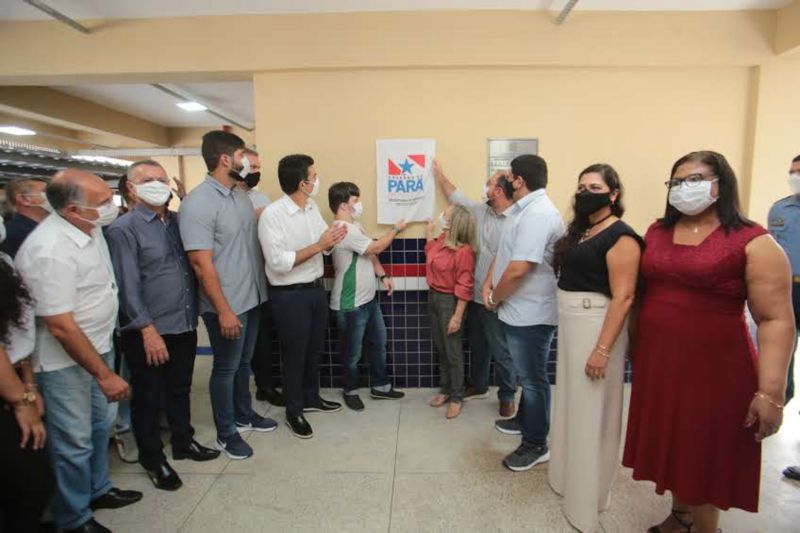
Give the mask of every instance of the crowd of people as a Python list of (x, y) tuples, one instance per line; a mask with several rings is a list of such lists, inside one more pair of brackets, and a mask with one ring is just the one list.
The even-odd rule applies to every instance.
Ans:
[[(286, 427), (299, 439), (314, 437), (306, 412), (339, 412), (343, 404), (320, 396), (319, 359), (331, 310), (338, 330), (343, 379), (342, 402), (354, 412), (366, 409), (359, 395), (358, 363), (366, 349), (370, 367), (369, 394), (375, 400), (401, 400), (387, 369), (387, 331), (376, 294), (380, 284), (390, 297), (395, 287), (378, 257), (407, 226), (402, 219), (375, 239), (359, 222), (364, 210), (358, 185), (341, 181), (328, 187), (328, 204), (335, 222), (327, 225), (315, 200), (322, 184), (312, 156), (297, 154), (281, 158), (276, 172), (283, 196), (273, 202), (257, 189), (261, 174), (259, 155), (233, 133), (212, 130), (203, 137), (202, 154), (209, 172), (204, 181), (183, 197), (178, 212), (168, 209), (173, 194), (165, 169), (153, 159), (133, 163), (119, 186), (127, 205), (121, 217), (106, 181), (85, 171), (65, 169), (46, 181), (22, 179), (9, 183), (5, 193), (16, 212), (3, 228), (0, 268), (0, 442), (5, 479), (0, 497), (3, 525), (13, 531), (38, 531), (45, 507), (59, 531), (108, 532), (93, 517), (93, 510), (133, 505), (143, 493), (114, 487), (109, 479), (108, 442), (113, 427), (127, 426), (126, 401), (139, 462), (157, 489), (178, 490), (183, 483), (167, 459), (161, 437), (162, 413), (170, 430), (171, 460), (247, 459), (254, 452), (241, 433), (276, 431), (279, 423), (254, 412), (249, 377), (255, 373), (256, 398), (285, 408)], [(736, 176), (723, 155), (705, 150), (679, 158), (667, 178), (667, 209), (642, 238), (624, 220), (623, 181), (611, 165), (593, 164), (579, 174), (568, 225), (547, 195), (548, 171), (544, 158), (523, 154), (486, 180), (482, 200), (472, 199), (450, 181), (437, 161), (433, 172), (450, 205), (428, 225), (425, 249), (430, 331), (439, 361), (440, 387), (429, 406), (446, 408), (446, 419), (457, 419), (466, 400), (488, 397), (492, 360), (498, 385), (498, 431), (521, 438), (520, 446), (502, 462), (517, 473), (547, 461), (549, 486), (564, 499), (565, 517), (580, 531), (597, 531), (619, 463), (625, 362), (630, 357), (634, 375), (623, 460), (637, 480), (653, 480), (659, 493), (672, 492), (673, 512), (650, 531), (717, 531), (720, 509), (758, 510), (761, 441), (780, 429), (783, 407), (792, 394), (786, 375), (795, 341), (800, 281), (800, 245), (790, 233), (800, 222), (800, 155), (790, 167), (791, 196), (777, 203), (770, 215), (769, 231), (741, 214)], [(214, 355), (209, 387), (216, 437), (212, 448), (195, 441), (189, 400), (201, 317)], [(557, 326), (557, 376), (552, 425), (547, 361)], [(273, 321), (280, 341), (282, 380), (276, 380), (270, 334)], [(331, 255), (336, 277), (329, 295), (323, 286), (323, 255)], [(467, 334), (472, 352), (469, 376), (465, 376), (461, 334)], [(757, 327), (757, 350), (744, 319), (747, 307)]]

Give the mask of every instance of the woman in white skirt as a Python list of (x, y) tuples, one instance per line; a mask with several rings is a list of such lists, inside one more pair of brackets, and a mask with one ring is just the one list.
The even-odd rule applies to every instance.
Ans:
[(553, 490), (564, 497), (563, 510), (568, 521), (581, 532), (599, 531), (599, 513), (609, 507), (609, 493), (619, 462), (623, 401), (624, 364), (628, 345), (627, 320), (634, 301), (643, 241), (630, 226), (623, 222), (622, 185), (615, 170), (609, 165), (597, 164), (589, 167), (580, 174), (574, 201), (574, 216), (566, 234), (555, 246), (554, 267), (559, 277), (559, 312), (558, 355), (554, 407), (555, 411), (550, 445), (549, 482)]

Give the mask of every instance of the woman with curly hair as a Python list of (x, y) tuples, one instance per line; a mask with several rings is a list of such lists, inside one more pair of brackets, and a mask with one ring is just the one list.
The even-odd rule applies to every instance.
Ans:
[[(45, 430), (43, 422), (44, 404), (37, 390), (29, 357), (34, 347), (34, 326), (30, 295), (5, 254), (0, 254), (0, 469), (5, 479), (14, 481), (0, 484), (0, 530), (34, 532), (39, 531), (42, 512), (48, 500), (52, 484), (52, 476), (44, 450)], [(0, 243), (5, 235), (0, 236)]]

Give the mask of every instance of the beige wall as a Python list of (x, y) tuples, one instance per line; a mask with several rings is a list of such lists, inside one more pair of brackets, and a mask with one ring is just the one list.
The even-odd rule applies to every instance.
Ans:
[[(253, 72), (285, 69), (479, 66), (484, 65), (512, 66), (701, 65), (756, 65), (772, 56), (778, 11), (656, 12), (573, 12), (565, 25), (555, 25), (552, 12), (523, 11), (418, 12), (350, 13), (299, 15), (168, 18), (115, 21), (82, 21), (94, 30), (90, 35), (81, 34), (56, 22), (0, 22), (0, 49), (14, 52), (0, 55), (0, 84), (30, 84), (106, 82), (138, 83), (146, 72), (150, 81), (204, 80), (237, 77), (244, 80)], [(235, 51), (219, 42), (235, 34)]]
[(760, 67), (760, 80), (758, 94), (754, 144), (753, 182), (749, 205), (750, 217), (765, 225), (769, 207), (777, 200), (790, 194), (787, 181), (791, 159), (800, 154), (800, 72), (800, 58), (785, 58), (772, 61)]
[[(580, 170), (593, 162), (608, 162), (619, 170), (627, 189), (628, 220), (641, 231), (663, 211), (666, 193), (663, 184), (675, 159), (689, 151), (706, 148), (722, 151), (743, 176), (749, 175), (746, 141), (751, 85), (751, 68), (493, 68), (422, 70), (365, 70), (258, 74), (255, 79), (257, 142), (264, 155), (265, 169), (262, 188), (273, 197), (280, 192), (274, 170), (281, 155), (302, 151), (314, 156), (324, 184), (318, 200), (328, 220), (327, 187), (336, 180), (352, 180), (361, 187), (365, 205), (365, 225), (376, 231), (375, 138), (435, 137), (439, 157), (452, 180), (477, 199), (485, 179), (487, 137), (539, 137), (541, 155), (549, 162), (551, 175), (549, 191), (557, 206), (566, 212)], [(420, 224), (407, 235), (422, 235)], [(440, 194), (437, 210), (445, 203)]]

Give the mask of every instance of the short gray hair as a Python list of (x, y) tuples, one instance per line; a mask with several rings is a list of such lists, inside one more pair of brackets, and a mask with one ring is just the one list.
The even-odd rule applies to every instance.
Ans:
[(70, 180), (55, 180), (49, 182), (45, 190), (48, 201), (55, 211), (59, 212), (65, 208), (70, 204), (85, 205), (86, 200), (86, 196), (82, 187), (76, 183)]
[(150, 159), (140, 160), (135, 162), (126, 169), (126, 175), (128, 180), (132, 180), (134, 176), (135, 171), (138, 167), (145, 166), (153, 166), (158, 167), (164, 170), (164, 167), (158, 162), (154, 160)]
[(247, 155), (253, 155), (258, 157), (260, 155), (259, 154), (256, 150), (246, 147), (244, 149), (244, 154)]

